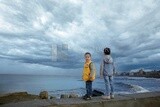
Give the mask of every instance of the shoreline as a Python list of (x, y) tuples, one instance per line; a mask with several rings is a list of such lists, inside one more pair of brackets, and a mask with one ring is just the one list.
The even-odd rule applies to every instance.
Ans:
[[(3, 97), (11, 95), (16, 95), (16, 93), (27, 93), (28, 95), (39, 96), (40, 91), (36, 93), (29, 92), (25, 91), (15, 91), (17, 92), (12, 92), (0, 93), (0, 98)], [(69, 96), (70, 95), (74, 95), (72, 94), (79, 96), (77, 97), (81, 97), (85, 94), (74, 93), (76, 92), (61, 93), (57, 95), (55, 94), (53, 94), (48, 91), (46, 92), (48, 92), (48, 96), (51, 97), (53, 97), (57, 99), (61, 99), (61, 95), (65, 95)], [(141, 94), (141, 93), (152, 92), (150, 93), (154, 92), (158, 92), (156, 91), (140, 91), (138, 92), (133, 93), (129, 92), (115, 92), (116, 95), (121, 95), (119, 94), (128, 95)]]
[[(156, 91), (158, 92), (150, 92), (134, 94), (127, 94), (129, 95), (119, 94), (115, 95), (115, 99), (108, 100), (104, 100), (100, 98), (102, 97), (93, 97), (92, 100), (86, 101), (79, 97), (80, 98), (73, 98), (55, 99), (32, 99), (23, 101), (13, 102), (9, 102), (5, 104), (0, 105), (2, 107), (22, 107), (20, 106), (27, 107), (42, 107), (40, 106), (49, 107), (82, 107), (80, 106), (87, 107), (94, 107), (92, 106), (101, 107), (106, 107), (104, 106), (111, 107), (136, 107), (134, 106), (143, 107), (159, 107), (160, 105), (160, 91)], [(25, 95), (27, 93), (20, 93)]]

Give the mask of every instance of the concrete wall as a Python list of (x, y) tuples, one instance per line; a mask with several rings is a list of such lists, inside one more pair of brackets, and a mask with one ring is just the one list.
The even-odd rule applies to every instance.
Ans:
[(57, 101), (57, 105), (51, 106), (48, 107), (160, 107), (160, 92), (154, 92), (152, 93), (135, 94), (129, 95), (117, 95), (116, 94), (115, 99), (107, 100), (102, 100), (101, 97), (98, 97), (94, 98), (90, 101), (85, 101), (81, 99), (65, 99)]
[(0, 107), (160, 107), (160, 92), (148, 92), (150, 93), (133, 94), (127, 95), (121, 94), (115, 95), (115, 99), (108, 100), (104, 100), (100, 98), (102, 97), (95, 97), (91, 100), (90, 101), (86, 101), (81, 98), (75, 98), (59, 99), (41, 100), (34, 100), (21, 102), (5, 104), (6, 105), (0, 105)]

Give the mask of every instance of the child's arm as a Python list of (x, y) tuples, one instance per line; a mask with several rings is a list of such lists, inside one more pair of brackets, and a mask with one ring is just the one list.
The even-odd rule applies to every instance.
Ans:
[(113, 67), (113, 73), (115, 76), (116, 71), (115, 70), (115, 66), (114, 62), (112, 63)]
[(90, 78), (93, 78), (95, 75), (96, 69), (94, 64), (93, 63), (92, 61), (89, 66), (90, 68), (90, 73), (91, 71), (90, 76)]
[(104, 76), (103, 75), (103, 69), (104, 61), (102, 61), (100, 67), (100, 77)]

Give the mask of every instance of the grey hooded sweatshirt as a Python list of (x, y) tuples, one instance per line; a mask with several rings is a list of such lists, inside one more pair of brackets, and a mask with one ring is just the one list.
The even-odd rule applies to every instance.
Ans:
[(103, 76), (113, 76), (115, 72), (115, 68), (113, 60), (111, 56), (109, 55), (104, 55), (103, 59), (101, 63), (100, 70), (100, 75)]

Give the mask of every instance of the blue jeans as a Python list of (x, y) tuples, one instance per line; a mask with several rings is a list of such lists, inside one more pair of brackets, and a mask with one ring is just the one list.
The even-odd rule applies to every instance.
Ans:
[(107, 96), (114, 95), (114, 91), (113, 82), (113, 76), (104, 76), (105, 88), (106, 88), (105, 95)]
[(92, 96), (92, 81), (86, 81), (86, 91), (87, 95), (86, 93), (87, 96)]

